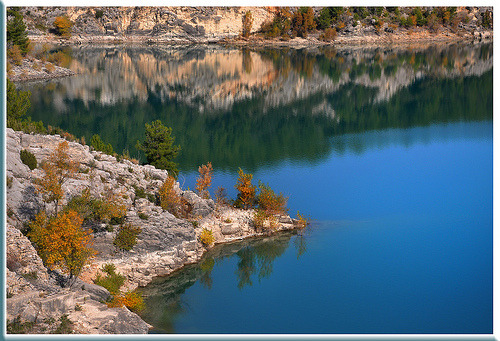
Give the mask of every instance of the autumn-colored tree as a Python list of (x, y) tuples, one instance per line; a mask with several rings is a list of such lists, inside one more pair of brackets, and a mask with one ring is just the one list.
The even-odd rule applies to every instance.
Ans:
[(314, 13), (312, 7), (307, 7), (305, 8), (301, 8), (301, 10), (303, 18), (303, 24), (305, 28), (307, 31), (311, 31), (316, 29), (316, 23), (314, 20)]
[(55, 29), (57, 33), (58, 34), (64, 37), (70, 37), (71, 35), (71, 28), (73, 25), (71, 21), (65, 16), (59, 16), (57, 17), (56, 17), (53, 24)]
[(163, 183), (159, 190), (160, 204), (163, 209), (166, 210), (175, 215), (177, 215), (180, 209), (181, 203), (181, 199), (179, 195), (176, 191), (174, 187), (175, 181), (175, 177), (168, 175), (167, 179)]
[(7, 55), (8, 61), (13, 63), (14, 64), (19, 66), (22, 65), (23, 57), (21, 50), (18, 45), (13, 45), (12, 47), (8, 48), (7, 53)]
[(79, 163), (71, 160), (69, 154), (69, 145), (67, 141), (62, 141), (45, 162), (42, 162), (41, 167), (44, 171), (44, 175), (34, 181), (38, 191), (42, 194), (43, 200), (48, 203), (55, 203), (55, 215), (57, 215), (60, 202), (64, 196), (64, 192), (62, 186), (67, 179), (74, 177), (79, 168)]
[(69, 211), (57, 216), (48, 218), (43, 211), (36, 215), (35, 219), (30, 225), (31, 231), (27, 234), (35, 245), (39, 255), (46, 265), (51, 269), (59, 269), (69, 275), (69, 282), (71, 286), (71, 280), (79, 275), (84, 265), (87, 264), (95, 252), (90, 246), (92, 245), (92, 235), (81, 227), (83, 220), (75, 211)]
[(237, 199), (235, 203), (237, 206), (241, 206), (242, 208), (247, 209), (253, 207), (254, 205), (256, 190), (256, 186), (251, 183), (253, 176), (252, 174), (245, 174), (240, 167), (238, 172), (239, 176), (235, 187), (238, 191)]
[(208, 189), (211, 185), (212, 182), (213, 170), (211, 162), (208, 162), (207, 165), (203, 165), (199, 167), (199, 176), (196, 180), (196, 189), (200, 195), (204, 198), (209, 199), (210, 197), (210, 193), (209, 195)]
[(251, 11), (247, 11), (242, 18), (242, 25), (243, 23), (242, 32), (242, 36), (246, 38), (249, 38), (253, 23), (253, 19)]
[(296, 12), (295, 12), (292, 18), (292, 37), (297, 36), (303, 37), (304, 35), (303, 17), (301, 13), (298, 11)]

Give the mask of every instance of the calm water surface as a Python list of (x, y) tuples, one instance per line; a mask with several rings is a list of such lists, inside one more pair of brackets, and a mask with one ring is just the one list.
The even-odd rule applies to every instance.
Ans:
[(290, 214), (299, 211), (315, 219), (305, 231), (214, 247), (202, 261), (165, 278), (159, 278), (142, 290), (146, 297), (146, 310), (141, 314), (157, 333), (325, 333), (329, 334), (426, 333), (491, 334), (493, 330), (493, 99), (492, 44), (482, 45), (371, 49), (243, 50), (200, 47), (150, 47), (112, 46), (66, 50), (73, 58), (69, 66), (82, 75), (54, 82), (23, 85), (33, 92), (31, 118), (65, 129), (89, 141), (96, 132), (117, 151), (128, 150), (132, 156), (142, 157), (133, 147), (144, 135), (144, 124), (159, 119), (171, 128), (183, 150), (178, 160), (184, 187), (194, 188), (198, 166), (211, 160), (215, 169), (213, 188), (224, 186), (233, 198), (238, 166), (289, 197)]

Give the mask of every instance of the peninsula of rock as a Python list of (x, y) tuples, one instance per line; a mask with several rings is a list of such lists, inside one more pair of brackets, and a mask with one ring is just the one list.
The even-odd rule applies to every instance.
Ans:
[[(42, 199), (34, 187), (34, 179), (41, 175), (42, 170), (38, 168), (32, 170), (20, 160), (20, 151), (26, 150), (35, 155), (38, 163), (43, 162), (64, 139), (57, 135), (32, 135), (8, 129), (6, 133), (7, 168), (7, 320), (12, 321), (17, 318), (21, 321), (34, 323), (39, 327), (32, 332), (50, 331), (50, 326), (43, 322), (65, 315), (74, 323), (73, 329), (75, 333), (148, 333), (149, 327), (139, 316), (125, 308), (109, 308), (103, 303), (110, 295), (108, 291), (92, 282), (102, 265), (111, 263), (116, 266), (116, 271), (126, 276), (125, 289), (132, 290), (148, 284), (154, 277), (167, 275), (187, 264), (198, 261), (208, 248), (198, 239), (203, 229), (211, 230), (217, 244), (265, 234), (254, 227), (252, 220), (254, 210), (245, 210), (216, 205), (213, 200), (200, 198), (194, 191), (183, 190), (176, 184), (177, 190), (190, 207), (192, 220), (180, 219), (147, 199), (138, 197), (135, 190), (141, 188), (148, 192), (156, 191), (168, 175), (167, 171), (161, 170), (149, 165), (139, 165), (127, 160), (117, 161), (115, 157), (91, 150), (88, 146), (69, 141), (71, 159), (79, 163), (80, 171), (77, 177), (66, 181), (64, 188), (66, 201), (88, 188), (96, 196), (109, 190), (120, 194), (120, 199), (127, 207), (126, 222), (141, 228), (137, 243), (130, 251), (120, 251), (112, 244), (117, 229), (93, 227), (93, 247), (98, 253), (90, 265), (86, 267), (75, 284), (71, 288), (63, 287), (58, 283), (59, 274), (46, 268), (28, 238), (21, 232), (27, 223), (42, 209), (52, 209)], [(288, 216), (279, 217), (279, 225), (274, 231), (291, 230), (297, 227), (297, 222)]]

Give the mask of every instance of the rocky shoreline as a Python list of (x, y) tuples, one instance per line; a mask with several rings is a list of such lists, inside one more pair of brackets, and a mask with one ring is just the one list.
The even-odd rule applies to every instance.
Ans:
[[(41, 208), (51, 209), (50, 205), (43, 202), (33, 185), (33, 180), (41, 175), (41, 169), (30, 170), (20, 159), (20, 151), (24, 149), (33, 153), (40, 164), (64, 139), (57, 135), (32, 135), (7, 129), (6, 137), (7, 157), (7, 303), (7, 320), (34, 323), (36, 327), (31, 332), (36, 333), (51, 332), (51, 326), (48, 322), (65, 315), (73, 322), (74, 333), (112, 333), (147, 333), (150, 326), (126, 308), (108, 308), (103, 302), (111, 295), (105, 289), (92, 283), (102, 265), (111, 263), (116, 266), (116, 271), (126, 276), (125, 290), (132, 290), (148, 284), (154, 277), (167, 275), (191, 263), (197, 262), (208, 249), (198, 239), (204, 228), (212, 230), (216, 244), (266, 235), (270, 232), (257, 231), (252, 221), (253, 211), (217, 205), (210, 199), (203, 199), (191, 191), (184, 191), (177, 186), (179, 192), (189, 205), (193, 219), (178, 219), (152, 202), (136, 193), (136, 188), (143, 188), (147, 193), (157, 189), (167, 176), (167, 172), (148, 165), (140, 166), (128, 160), (117, 161), (115, 157), (107, 155), (75, 142), (69, 142), (71, 159), (81, 164), (78, 177), (64, 184), (65, 198), (69, 199), (88, 187), (95, 196), (110, 190), (120, 194), (122, 203), (127, 207), (126, 222), (141, 228), (137, 244), (129, 251), (120, 251), (113, 246), (113, 239), (117, 232), (108, 226), (93, 227), (93, 247), (98, 253), (91, 265), (86, 267), (76, 283), (70, 288), (61, 287), (58, 274), (45, 268), (40, 258), (28, 239), (20, 232)], [(279, 226), (274, 231), (291, 230), (297, 228), (297, 222), (288, 216), (279, 217)]]

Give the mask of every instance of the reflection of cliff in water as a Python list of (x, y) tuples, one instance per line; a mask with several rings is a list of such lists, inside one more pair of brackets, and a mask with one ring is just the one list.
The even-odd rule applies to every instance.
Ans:
[[(154, 279), (152, 283), (140, 290), (145, 297), (146, 310), (140, 315), (143, 319), (157, 328), (159, 332), (175, 333), (173, 323), (175, 316), (190, 308), (182, 300), (181, 295), (198, 281), (209, 291), (213, 284), (210, 274), (216, 264), (234, 256), (238, 259), (235, 271), (234, 285), (244, 291), (246, 286), (251, 286), (255, 280), (262, 280), (272, 275), (274, 260), (282, 255), (289, 246), (293, 233), (283, 233), (269, 238), (246, 240), (217, 246), (208, 252), (199, 263), (186, 266), (169, 276)], [(293, 239), (300, 239), (299, 243), (294, 241), (299, 256), (305, 251), (304, 236), (298, 236)], [(211, 294), (207, 290), (207, 295)]]
[(388, 101), (398, 91), (424, 77), (449, 77), (480, 75), (493, 68), (492, 44), (484, 45), (470, 45), (434, 46), (417, 49), (374, 48), (338, 50), (332, 47), (299, 50), (285, 49), (244, 50), (215, 47), (175, 47), (169, 46), (141, 47), (116, 46), (99, 48), (85, 47), (73, 50), (73, 62), (70, 67), (81, 75), (66, 81), (66, 99), (81, 99), (87, 106), (90, 101), (96, 101), (102, 105), (110, 105), (122, 100), (135, 98), (146, 102), (151, 92), (162, 101), (176, 100), (191, 106), (201, 112), (217, 110), (230, 110), (236, 102), (263, 96), (264, 110), (292, 103), (319, 93), (332, 94), (350, 83), (375, 89), (372, 102)]
[(391, 128), (403, 128), (450, 122), (492, 119), (493, 97), (492, 44), (421, 47), (413, 49), (341, 49), (323, 48), (298, 50), (284, 49), (241, 50), (216, 47), (185, 46), (135, 47), (120, 46), (73, 49), (73, 68), (82, 74), (43, 86), (33, 85), (31, 117), (54, 126), (60, 126), (78, 137), (84, 136), (88, 141), (96, 132), (120, 154), (126, 148), (134, 158), (137, 154), (135, 142), (144, 138), (144, 124), (160, 118), (165, 125), (172, 127), (177, 142), (183, 149), (177, 159), (182, 171), (192, 171), (209, 160), (216, 166), (223, 165), (232, 172), (240, 167), (252, 171), (264, 164), (271, 164), (285, 160), (316, 163), (329, 155), (332, 149), (331, 136)]

